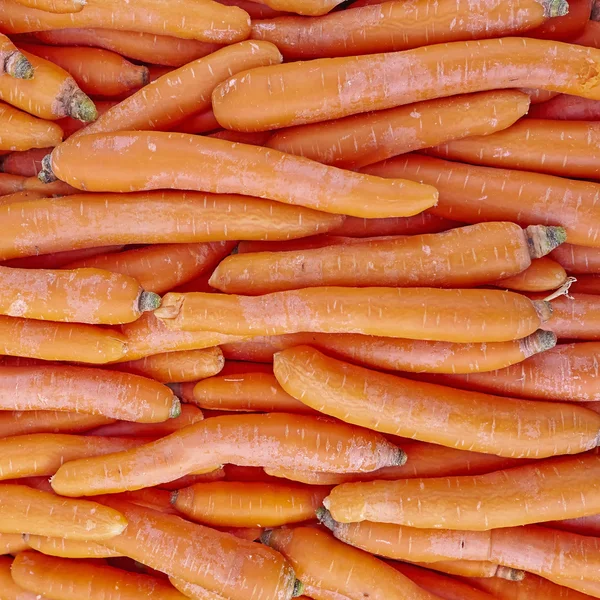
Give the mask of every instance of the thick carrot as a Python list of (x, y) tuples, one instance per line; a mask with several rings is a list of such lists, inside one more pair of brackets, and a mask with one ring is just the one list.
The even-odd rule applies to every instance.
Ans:
[(72, 361), (84, 363), (103, 364), (125, 359), (128, 351), (126, 337), (111, 329), (90, 325), (55, 322), (4, 316), (0, 316), (0, 354), (12, 356), (34, 358), (46, 360)]
[(49, 600), (43, 595), (31, 593), (16, 584), (11, 575), (11, 566), (14, 559), (11, 557), (0, 556), (0, 589), (2, 589), (3, 598), (6, 600)]
[(15, 193), (23, 190), (23, 185), (26, 178), (18, 175), (14, 175), (6, 173), (0, 173), (0, 196)]
[[(4, 103), (0, 103), (0, 150), (15, 151), (24, 151), (33, 148), (45, 148), (56, 145), (61, 142), (63, 135), (62, 129), (54, 123), (41, 120)], [(7, 173), (14, 172), (7, 169), (7, 157), (2, 158), (2, 169)], [(12, 174), (25, 175), (25, 173), (19, 172)]]
[(127, 519), (118, 511), (91, 501), (77, 499), (61, 498), (51, 493), (38, 490), (26, 486), (1, 483), (0, 488), (0, 501), (2, 508), (0, 512), (0, 533), (23, 533), (77, 540), (86, 540), (90, 541), (103, 540), (120, 534), (127, 525)]
[(252, 23), (252, 38), (274, 42), (280, 49), (286, 59), (293, 60), (348, 56), (405, 50), (438, 43), (468, 40), (519, 34), (543, 24), (547, 18), (565, 14), (568, 8), (565, 2), (530, 0), (520, 0), (516, 3), (500, 0), (468, 2), (468, 0), (442, 0), (433, 5), (424, 0), (413, 2), (385, 2), (372, 6), (354, 7), (325, 16), (310, 19), (294, 16), (285, 16)]
[(226, 256), (232, 251), (236, 244), (234, 241), (222, 242), (182, 244), (157, 244), (118, 253), (101, 254), (70, 263), (67, 268), (92, 267), (130, 276), (137, 280), (144, 289), (159, 294), (168, 291), (197, 277), (206, 271), (211, 270)]
[(553, 301), (553, 315), (542, 327), (555, 333), (559, 339), (574, 340), (600, 340), (600, 296), (588, 294), (574, 294), (569, 298), (561, 297)]
[(48, 196), (43, 193), (34, 191), (24, 190), (25, 191), (17, 192), (11, 194), (0, 196), (0, 205), (10, 204), (24, 202), (32, 200), (36, 200), (41, 198), (45, 198)]
[(600, 294), (600, 276), (597, 274), (583, 274), (577, 276), (577, 280), (570, 286), (570, 292), (580, 294), (589, 294), (596, 295)]
[[(440, 192), (440, 202), (431, 211), (439, 216), (466, 222), (475, 222), (505, 220), (525, 225), (538, 224), (565, 226), (569, 243), (591, 246), (600, 245), (600, 211), (596, 206), (600, 191), (600, 184), (578, 181), (542, 174), (462, 164), (418, 155), (407, 155), (365, 167), (363, 171), (380, 176), (405, 177), (435, 185)], [(501, 196), (502, 202), (496, 201)]]
[(569, 274), (600, 274), (600, 249), (569, 244), (565, 244), (551, 252), (551, 257), (562, 265)]
[(555, 290), (567, 282), (567, 274), (563, 267), (557, 262), (548, 257), (543, 257), (532, 260), (531, 265), (519, 274), (506, 278), (501, 279), (493, 283), (494, 286), (522, 292), (537, 292)]
[[(12, 152), (0, 158), (0, 170), (4, 172), (27, 177), (37, 176), (41, 169), (41, 161), (51, 150), (51, 148), (45, 147), (34, 147), (31, 149)], [(47, 131), (51, 131), (55, 126), (58, 130), (57, 141), (49, 142), (55, 145), (61, 141), (63, 136), (62, 129), (54, 122), (51, 123), (47, 122)], [(40, 145), (42, 142), (38, 136), (34, 138), (29, 138), (27, 144), (32, 143)], [(40, 122), (36, 119), (36, 123)]]
[(155, 310), (160, 305), (160, 296), (153, 292), (145, 291), (133, 277), (96, 268), (83, 268), (71, 270), (18, 269), (0, 266), (0, 314), (16, 317), (63, 322), (116, 325), (136, 321), (143, 312)]
[(7, 74), (13, 77), (21, 79), (31, 79), (34, 74), (34, 70), (31, 64), (25, 56), (18, 49), (6, 35), (0, 33), (0, 75)]
[(30, 546), (24, 541), (22, 534), (12, 533), (0, 533), (0, 555), (12, 554), (16, 554), (21, 551), (26, 549)]
[(288, 600), (292, 597), (295, 581), (293, 570), (279, 554), (270, 549), (200, 525), (191, 523), (173, 515), (169, 515), (112, 498), (106, 498), (102, 502), (123, 512), (128, 521), (128, 527), (123, 533), (106, 542), (107, 546), (146, 565), (180, 579), (200, 585), (210, 591), (216, 591), (231, 600)]
[(568, 519), (557, 521), (553, 521), (546, 524), (554, 529), (558, 529), (581, 535), (600, 537), (600, 513), (598, 514), (572, 519)]
[[(324, 232), (343, 223), (343, 216), (326, 214), (302, 207), (286, 205), (262, 199), (230, 195), (216, 195), (191, 192), (164, 191), (133, 194), (84, 194), (49, 200), (40, 200), (0, 207), (0, 221), (4, 225), (0, 234), (0, 260), (114, 244), (192, 243), (245, 239), (282, 240)], [(68, 221), (70, 228), (62, 226)]]
[(75, 13), (81, 11), (86, 3), (84, 0), (16, 0), (17, 3), (27, 7), (36, 9), (53, 13)]
[(169, 3), (168, 7), (158, 0), (137, 0), (135, 5), (125, 6), (117, 0), (87, 0), (85, 7), (80, 12), (73, 14), (55, 14), (26, 7), (12, 0), (1, 0), (0, 5), (0, 28), (7, 33), (25, 33), (66, 28), (77, 28), (96, 27), (164, 35), (215, 43), (233, 43), (247, 38), (250, 31), (250, 20), (248, 14), (236, 7), (226, 7), (210, 0), (191, 3), (184, 0), (174, 0)]
[[(302, 157), (296, 157), (274, 150), (202, 136), (163, 132), (123, 132), (119, 133), (86, 135), (68, 139), (53, 151), (40, 174), (42, 181), (51, 181), (56, 177), (80, 189), (109, 192), (128, 192), (167, 188), (196, 190), (221, 194), (232, 193), (262, 197), (288, 204), (303, 206), (331, 213), (368, 217), (411, 216), (437, 203), (437, 191), (431, 186), (367, 176), (330, 167)], [(119, 161), (112, 165), (110, 179), (98, 168), (118, 149)], [(237, 169), (245, 170), (245, 178), (230, 175)], [(85, 161), (80, 160), (82, 155), (87, 156)]]
[[(465, 290), (425, 288), (387, 288), (315, 287), (274, 293), (256, 297), (203, 293), (165, 294), (161, 307), (152, 313), (168, 327), (174, 330), (202, 331), (210, 330), (232, 335), (272, 335), (302, 332), (333, 333), (353, 333), (426, 340), (473, 343), (510, 341), (533, 333), (551, 314), (550, 303), (534, 302), (515, 293), (496, 290)], [(228, 316), (232, 314), (241, 315), (233, 321)]]
[(587, 179), (600, 179), (600, 169), (598, 165), (600, 154), (597, 149), (600, 141), (600, 124), (580, 121), (559, 121), (527, 118), (503, 130), (487, 135), (479, 135), (462, 139), (457, 139), (429, 149), (427, 153), (446, 159), (474, 164), (537, 172), (560, 176)]
[(453, 229), (444, 233), (406, 236), (341, 245), (335, 245), (302, 251), (249, 253), (237, 254), (227, 257), (218, 265), (209, 281), (211, 286), (223, 292), (234, 294), (259, 295), (286, 290), (323, 286), (374, 287), (380, 286), (401, 287), (468, 287), (486, 284), (521, 273), (531, 265), (531, 259), (543, 257), (567, 238), (563, 228), (539, 226), (523, 229), (511, 222), (485, 223)]
[[(364, 113), (332, 121), (288, 128), (275, 133), (266, 144), (272, 148), (342, 168), (355, 169), (401, 154), (426, 148), (468, 136), (487, 135), (510, 126), (528, 111), (529, 97), (521, 92), (514, 90), (500, 90), (425, 101), (380, 111)], [(394, 1), (395, 5), (407, 5)]]
[[(11, 367), (1, 366), (0, 371), (0, 410), (54, 410), (101, 415), (111, 418), (149, 423), (160, 422), (178, 416), (180, 412), (180, 403), (169, 388), (152, 380), (132, 374), (82, 367), (64, 366)], [(15, 390), (20, 391), (16, 396)]]
[(540, 458), (561, 454), (573, 454), (594, 448), (599, 444), (600, 418), (596, 413), (577, 406), (553, 403), (534, 403), (530, 401), (494, 396), (411, 380), (373, 371), (330, 358), (306, 345), (280, 351), (274, 358), (274, 371), (278, 381), (289, 394), (318, 411), (351, 423), (386, 433), (427, 441), (445, 446), (518, 458)]
[[(115, 252), (122, 250), (124, 246), (116, 246), (109, 246), (79, 249), (40, 255), (36, 255), (5, 261), (2, 265), (15, 268), (50, 269), (58, 269), (69, 264), (74, 261), (83, 259), (100, 254)], [(39, 194), (38, 198), (47, 197), (40, 192), (31, 192), (27, 191), (24, 193), (33, 194)]]
[[(464, 93), (504, 88), (535, 87), (600, 100), (600, 83), (596, 77), (596, 67), (590, 66), (600, 62), (600, 51), (563, 43), (514, 37), (433, 45), (400, 52), (299, 62), (255, 69), (238, 74), (216, 88), (213, 97), (213, 109), (220, 124), (229, 129), (248, 131), (267, 130), (333, 119), (368, 111), (385, 109), (404, 104)], [(408, 73), (406, 77), (398, 77), (398, 73)], [(239, 106), (246, 106), (241, 112)]]
[(0, 437), (15, 436), (42, 433), (75, 433), (87, 431), (109, 424), (111, 420), (101, 416), (81, 414), (72, 412), (52, 411), (0, 411)]
[(76, 540), (72, 540), (56, 537), (48, 537), (25, 534), (23, 537), (26, 541), (27, 547), (46, 555), (67, 558), (81, 559), (100, 558), (106, 558), (120, 556), (118, 553), (105, 547), (101, 543)]
[(314, 518), (315, 512), (329, 492), (330, 487), (304, 486), (296, 484), (252, 482), (239, 482), (222, 481), (218, 482), (197, 484), (174, 492), (172, 498), (173, 507), (194, 521), (213, 526), (252, 527), (273, 527), (310, 520)]
[(23, 52), (33, 67), (35, 75), (32, 79), (18, 79), (5, 75), (0, 77), (0, 99), (22, 110), (40, 118), (48, 120), (56, 120), (64, 117), (70, 116), (85, 122), (93, 121), (97, 116), (96, 110), (92, 101), (77, 85), (74, 79), (64, 70), (51, 62), (27, 52)]
[(172, 480), (183, 475), (216, 465), (230, 463), (251, 466), (293, 467), (308, 470), (339, 472), (368, 472), (387, 465), (403, 464), (405, 456), (401, 450), (376, 433), (318, 417), (294, 415), (286, 413), (271, 413), (228, 416), (210, 418), (144, 446), (97, 460), (92, 458), (66, 463), (53, 478), (53, 488), (62, 495), (93, 495), (140, 489)]
[(38, 594), (44, 594), (54, 600), (78, 600), (83, 597), (93, 600), (99, 600), (109, 597), (116, 592), (120, 600), (136, 600), (143, 597), (158, 600), (185, 600), (185, 596), (178, 591), (167, 581), (141, 574), (132, 573), (106, 565), (91, 564), (87, 561), (78, 561), (27, 551), (19, 554), (12, 563), (11, 573), (14, 581), (26, 590)]

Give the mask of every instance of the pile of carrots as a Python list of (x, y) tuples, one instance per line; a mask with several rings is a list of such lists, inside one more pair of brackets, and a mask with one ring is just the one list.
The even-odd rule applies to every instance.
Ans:
[(600, 1), (594, 0), (159, 0), (0, 0), (0, 600), (556, 600), (600, 599)]

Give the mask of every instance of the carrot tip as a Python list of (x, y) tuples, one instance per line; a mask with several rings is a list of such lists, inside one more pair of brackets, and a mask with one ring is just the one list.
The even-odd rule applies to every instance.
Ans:
[(393, 461), (390, 466), (403, 466), (407, 461), (407, 455), (401, 448), (397, 448), (395, 454)]
[(72, 95), (69, 106), (69, 116), (70, 116), (83, 122), (91, 122), (96, 120), (98, 116), (98, 113), (94, 103), (86, 94), (79, 89), (77, 89)]
[(552, 226), (534, 225), (526, 228), (525, 231), (530, 254), (532, 258), (540, 258), (546, 255), (566, 241), (567, 237), (566, 230), (562, 227)]
[(300, 580), (296, 579), (294, 583), (293, 591), (292, 593), (292, 597), (298, 597), (303, 595), (304, 589), (304, 585)]
[(52, 163), (51, 154), (47, 154), (41, 161), (41, 169), (38, 174), (38, 178), (41, 182), (46, 184), (51, 183), (58, 180), (53, 171), (52, 167)]
[(153, 292), (141, 291), (138, 302), (138, 308), (141, 313), (156, 310), (161, 304), (161, 297), (157, 294)]
[(565, 0), (543, 0), (542, 5), (544, 9), (544, 16), (548, 18), (564, 16), (569, 13), (569, 3)]
[(329, 529), (329, 530), (334, 531), (336, 523), (328, 509), (324, 507), (320, 507), (316, 512), (316, 516), (320, 523)]
[(511, 581), (522, 581), (525, 577), (525, 572), (521, 570), (507, 567), (503, 566), (499, 566), (496, 572), (496, 577), (504, 579)]
[(170, 412), (170, 418), (176, 418), (180, 416), (181, 414), (181, 403), (178, 397), (174, 396), (173, 397), (173, 403)]
[(520, 340), (521, 350), (526, 358), (538, 353), (544, 352), (556, 346), (557, 342), (557, 336), (551, 331), (550, 331), (540, 329), (532, 334)]
[(16, 51), (11, 54), (5, 59), (4, 68), (5, 72), (17, 79), (32, 79), (34, 76), (34, 68), (26, 57), (20, 52)]
[(175, 506), (178, 498), (179, 492), (179, 490), (176, 490), (172, 492), (170, 496), (170, 504), (174, 506)]

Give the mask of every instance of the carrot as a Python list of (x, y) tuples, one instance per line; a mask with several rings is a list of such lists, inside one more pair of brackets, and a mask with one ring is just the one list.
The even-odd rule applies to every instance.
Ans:
[(0, 411), (0, 437), (15, 436), (42, 433), (75, 433), (87, 431), (108, 424), (111, 420), (101, 416), (81, 414), (72, 412), (52, 411)]
[[(296, 157), (273, 150), (211, 138), (186, 134), (161, 132), (123, 132), (119, 133), (87, 135), (69, 139), (53, 151), (40, 174), (42, 181), (52, 181), (55, 177), (78, 188), (91, 191), (126, 192), (166, 188), (191, 189), (222, 194), (229, 193), (253, 195), (289, 204), (303, 206), (331, 213), (368, 217), (409, 216), (435, 205), (438, 192), (430, 186), (367, 176), (340, 170), (300, 157)], [(109, 181), (98, 169), (118, 147), (119, 161), (112, 166)], [(245, 178), (230, 176), (233, 168), (245, 170)], [(86, 155), (86, 161), (79, 160), (82, 155)]]
[[(292, 63), (255, 69), (238, 74), (216, 88), (213, 94), (213, 110), (218, 121), (225, 128), (246, 131), (260, 131), (333, 119), (368, 111), (385, 109), (404, 104), (459, 94), (502, 88), (535, 87), (600, 100), (600, 81), (596, 81), (595, 68), (590, 66), (600, 61), (600, 51), (562, 43), (514, 37), (479, 41), (456, 42), (423, 47), (400, 52)], [(415, 75), (396, 79), (397, 73), (411, 73)], [(245, 106), (245, 111), (239, 111), (239, 106)]]
[(121, 555), (107, 548), (100, 543), (94, 542), (75, 540), (69, 540), (57, 537), (46, 537), (26, 534), (22, 537), (26, 542), (27, 548), (30, 548), (45, 555), (66, 558), (86, 559), (95, 558), (107, 558)]
[(600, 349), (600, 342), (585, 342), (581, 343), (564, 344), (532, 357), (517, 365), (483, 374), (448, 375), (435, 378), (442, 383), (456, 387), (496, 394), (536, 399), (585, 402), (590, 401), (600, 401), (599, 377), (597, 359)]
[[(159, 484), (156, 487), (162, 491), (166, 491), (173, 492), (186, 487), (200, 483), (204, 483), (223, 480), (225, 477), (225, 473), (223, 467), (215, 468), (209, 467), (213, 470), (207, 470), (207, 472), (199, 474), (191, 474), (180, 477), (171, 481)], [(166, 512), (162, 509), (161, 507), (161, 512)], [(140, 504), (137, 500), (135, 503)]]
[(217, 0), (222, 4), (229, 6), (237, 6), (243, 9), (250, 15), (252, 19), (260, 19), (273, 18), (287, 14), (287, 13), (276, 10), (264, 4), (259, 4), (258, 2), (249, 0)]
[(128, 58), (144, 62), (168, 66), (179, 67), (199, 58), (203, 57), (219, 49), (219, 44), (198, 41), (191, 39), (182, 39), (165, 35), (156, 35), (140, 32), (101, 28), (68, 28), (34, 33), (34, 37), (42, 43), (59, 46), (89, 46), (112, 51)]
[(28, 59), (24, 56), (7, 36), (0, 33), (0, 76), (6, 73), (13, 77), (21, 79), (30, 79), (34, 76), (34, 71), (32, 66)]
[(114, 0), (87, 0), (85, 7), (80, 12), (73, 14), (55, 14), (26, 7), (13, 0), (1, 0), (0, 5), (0, 28), (7, 33), (25, 33), (67, 28), (77, 28), (96, 27), (172, 36), (206, 42), (223, 43), (233, 43), (247, 38), (250, 31), (250, 20), (247, 13), (239, 8), (223, 6), (210, 0), (191, 3), (184, 0), (172, 0), (167, 7), (163, 3), (156, 0), (140, 0), (130, 7)]
[[(192, 243), (247, 239), (277, 240), (304, 236), (326, 231), (341, 224), (344, 217), (314, 211), (303, 207), (289, 206), (262, 199), (228, 195), (210, 195), (192, 192), (165, 191), (134, 194), (81, 194), (58, 199), (36, 201), (0, 207), (0, 222), (4, 223), (0, 237), (0, 260), (106, 245), (149, 243)], [(67, 222), (71, 224), (69, 228), (62, 226)]]
[(43, 594), (54, 600), (77, 600), (84, 597), (94, 600), (106, 598), (116, 592), (121, 600), (136, 600), (141, 597), (164, 600), (185, 600), (185, 596), (179, 592), (167, 581), (145, 575), (132, 573), (106, 565), (97, 565), (65, 558), (53, 557), (29, 551), (20, 553), (14, 560), (11, 570), (13, 580), (23, 588), (34, 593)]
[(21, 44), (20, 48), (34, 55), (50, 61), (67, 71), (75, 80), (82, 91), (89, 95), (112, 96), (117, 96), (130, 90), (147, 84), (149, 76), (147, 67), (133, 64), (116, 53), (103, 49), (79, 47), (60, 47), (35, 44)]
[(600, 512), (599, 514), (576, 518), (557, 521), (552, 521), (547, 524), (549, 527), (582, 535), (598, 537), (600, 536)]
[(207, 137), (224, 140), (231, 142), (240, 143), (258, 146), (264, 146), (271, 136), (270, 132), (240, 132), (223, 129), (206, 135)]
[(24, 177), (18, 175), (14, 175), (6, 173), (0, 173), (0, 196), (15, 193), (23, 190), (23, 183), (25, 179)]
[(566, 271), (572, 274), (600, 274), (600, 250), (592, 247), (586, 247), (569, 244), (565, 244), (551, 252), (551, 257), (564, 267)]
[[(363, 171), (380, 176), (405, 177), (435, 185), (440, 192), (440, 202), (431, 211), (439, 216), (466, 222), (475, 222), (505, 220), (517, 222), (521, 225), (542, 224), (563, 226), (566, 230), (569, 243), (589, 246), (600, 245), (600, 213), (595, 205), (600, 189), (598, 184), (535, 173), (468, 165), (424, 156), (407, 155), (366, 167)], [(502, 202), (496, 201), (501, 196)]]
[(183, 133), (192, 133), (196, 134), (209, 132), (219, 129), (219, 125), (214, 116), (213, 110), (209, 108), (194, 114), (179, 122), (171, 128), (173, 129), (171, 130)]
[(23, 536), (21, 534), (13, 533), (14, 534), (6, 533), (2, 533), (0, 536), (0, 555), (12, 554), (16, 554), (19, 552), (28, 548), (28, 544), (23, 540)]
[(335, 597), (357, 600), (367, 597), (376, 600), (434, 600), (436, 596), (419, 587), (399, 572), (377, 558), (367, 553), (340, 543), (327, 533), (306, 526), (292, 529), (282, 529), (266, 532), (262, 537), (262, 542), (280, 552), (290, 562), (303, 586), (304, 592), (312, 597), (320, 598), (321, 590), (331, 593)]
[[(68, 138), (76, 132), (85, 127), (86, 127), (86, 124), (78, 120), (71, 117), (66, 117), (55, 121), (62, 129), (64, 133), (64, 139)], [(117, 105), (120, 101), (113, 99), (107, 100), (96, 100), (94, 101), (97, 111), (99, 117), (105, 113), (111, 108)]]
[(51, 62), (24, 51), (24, 54), (33, 67), (35, 75), (32, 79), (18, 79), (6, 76), (0, 76), (0, 99), (41, 119), (54, 120), (69, 116), (85, 122), (93, 121), (97, 115), (95, 107), (92, 101), (77, 85), (74, 79), (64, 70)]
[[(76, 260), (82, 260), (86, 258), (100, 254), (115, 252), (122, 250), (124, 246), (115, 246), (100, 247), (79, 249), (40, 255), (36, 255), (5, 261), (2, 265), (14, 268), (51, 269), (58, 269)], [(27, 191), (23, 193), (38, 195), (39, 198), (46, 197), (40, 192), (33, 192)]]
[(459, 223), (439, 217), (428, 211), (425, 211), (412, 217), (404, 217), (380, 219), (361, 219), (353, 217), (346, 217), (344, 223), (331, 231), (331, 235), (354, 237), (359, 238), (392, 235), (414, 235), (428, 233), (438, 233), (456, 227)]
[(47, 597), (37, 594), (30, 593), (15, 583), (11, 575), (11, 566), (14, 559), (11, 557), (0, 556), (0, 587), (2, 590), (4, 600), (49, 600)]
[(53, 13), (75, 13), (81, 11), (86, 3), (84, 0), (16, 0), (17, 3), (27, 7)]
[(559, 576), (554, 577), (549, 577), (549, 580), (562, 586), (564, 586), (568, 589), (576, 590), (596, 598), (600, 597), (600, 583), (596, 581), (583, 580), (579, 579), (569, 579)]
[[(40, 148), (36, 147), (29, 150), (12, 152), (0, 158), (0, 168), (3, 172), (28, 177), (37, 176), (41, 168), (41, 162), (45, 155), (51, 151), (51, 148), (45, 147)], [(62, 140), (62, 130), (54, 123), (48, 123), (48, 127), (57, 127), (59, 131), (58, 141), (52, 143), (54, 145)], [(41, 144), (41, 142), (34, 141), (37, 145)], [(39, 139), (36, 136), (35, 140)]]
[[(172, 330), (194, 331), (211, 330), (230, 335), (273, 335), (298, 332), (337, 333), (355, 333), (426, 340), (475, 343), (508, 341), (532, 334), (551, 314), (549, 303), (534, 302), (517, 294), (495, 290), (446, 290), (431, 288), (366, 288), (317, 287), (274, 293), (256, 297), (201, 293), (180, 294), (170, 293), (163, 297), (162, 306), (152, 313)], [(225, 315), (238, 314), (239, 318), (232, 321)]]
[(204, 587), (210, 591), (216, 591), (231, 600), (289, 600), (293, 592), (295, 580), (293, 571), (279, 554), (270, 549), (200, 525), (188, 522), (178, 517), (161, 513), (148, 508), (138, 506), (113, 498), (106, 498), (102, 502), (124, 513), (128, 521), (128, 527), (124, 532), (105, 543), (108, 547), (169, 575)]
[(302, 486), (297, 484), (219, 481), (219, 482), (198, 484), (174, 492), (171, 500), (175, 508), (191, 520), (213, 526), (252, 527), (274, 527), (314, 519), (315, 512), (329, 492), (330, 487)]
[(525, 575), (523, 571), (502, 566), (489, 561), (449, 560), (447, 561), (438, 561), (431, 563), (411, 562), (413, 565), (435, 570), (435, 571), (455, 576), (464, 577), (499, 578), (515, 581), (523, 579)]
[[(24, 151), (33, 148), (45, 148), (49, 146), (54, 146), (61, 142), (63, 135), (62, 129), (54, 123), (41, 120), (1, 102), (0, 104), (0, 150), (15, 151)], [(6, 169), (7, 158), (2, 158), (2, 167), (5, 173), (12, 172)], [(13, 173), (21, 176), (25, 173)]]
[(125, 492), (115, 497), (125, 500), (131, 503), (150, 508), (169, 514), (180, 514), (173, 506), (171, 502), (172, 493), (166, 490), (157, 488), (145, 488), (140, 490), (131, 492)]
[(569, 0), (567, 11), (564, 11), (555, 18), (549, 19), (540, 26), (527, 32), (528, 37), (543, 39), (548, 39), (562, 41), (572, 41), (573, 36), (579, 35), (589, 21), (592, 8), (593, 0)]
[(64, 464), (52, 480), (54, 490), (62, 495), (94, 495), (139, 489), (171, 481), (179, 476), (225, 463), (232, 463), (244, 466), (272, 466), (336, 472), (368, 472), (384, 466), (404, 463), (405, 455), (401, 450), (376, 433), (329, 420), (283, 413), (226, 416), (210, 418), (156, 441), (133, 450), (98, 459), (84, 459)]
[(504, 288), (516, 291), (531, 292), (537, 292), (555, 290), (567, 282), (567, 275), (563, 267), (555, 261), (547, 257), (541, 258), (533, 259), (530, 266), (520, 273), (516, 275), (496, 281), (492, 284), (497, 287)]
[(575, 96), (565, 95), (561, 94), (546, 102), (531, 107), (528, 116), (537, 119), (548, 119), (574, 121), (595, 121), (600, 119), (600, 101), (581, 98)]
[(533, 403), (529, 401), (495, 396), (406, 379), (370, 370), (330, 358), (306, 345), (280, 351), (274, 358), (274, 373), (283, 389), (315, 410), (351, 423), (389, 434), (398, 435), (451, 447), (517, 458), (540, 458), (561, 454), (573, 454), (594, 448), (598, 444), (600, 429), (600, 415), (579, 406), (551, 403)]
[(0, 316), (0, 354), (12, 356), (35, 358), (44, 360), (73, 361), (84, 363), (102, 364), (124, 359), (128, 351), (127, 342), (124, 336), (113, 330), (90, 325), (50, 322), (4, 316)]
[(580, 294), (587, 294), (596, 295), (600, 294), (600, 278), (598, 274), (583, 274), (577, 276), (577, 280), (573, 282), (570, 288), (570, 292)]
[(542, 327), (553, 332), (559, 339), (578, 340), (600, 340), (600, 296), (585, 294), (574, 294), (570, 298), (562, 297), (553, 301), (553, 316)]
[(315, 16), (323, 15), (334, 9), (337, 5), (341, 4), (342, 0), (319, 0), (315, 1), (307, 0), (255, 0), (258, 4), (263, 4), (275, 10), (295, 13), (300, 15)]
[[(174, 396), (169, 388), (154, 381), (132, 374), (81, 367), (66, 366), (54, 367), (4, 367), (0, 368), (0, 410), (54, 410), (101, 415), (111, 418), (149, 423), (160, 422), (178, 416), (180, 412), (179, 400)], [(19, 390), (19, 394), (15, 396), (15, 390)]]
[(86, 540), (90, 541), (103, 540), (120, 534), (127, 525), (127, 521), (122, 514), (111, 508), (90, 501), (78, 499), (61, 498), (51, 493), (30, 488), (26, 486), (1, 483), (0, 488), (0, 500), (2, 507), (0, 514), (0, 533), (23, 533), (77, 540)]
[(463, 139), (457, 139), (429, 149), (427, 153), (443, 158), (475, 164), (544, 173), (566, 177), (596, 179), (600, 178), (600, 170), (597, 165), (600, 154), (597, 149), (600, 138), (600, 124), (578, 121), (558, 121), (529, 118), (521, 121), (503, 130), (485, 136), (479, 135)]
[(291, 60), (349, 56), (405, 50), (438, 43), (477, 39), (522, 33), (544, 23), (548, 17), (555, 17), (565, 13), (568, 9), (565, 2), (525, 0), (510, 4), (502, 0), (472, 2), (467, 4), (453, 0), (442, 0), (435, 5), (429, 4), (424, 0), (410, 3), (386, 2), (372, 6), (354, 7), (312, 19), (295, 16), (285, 16), (252, 23), (252, 38), (273, 42), (280, 48), (285, 58)]
[(567, 238), (564, 229), (552, 227), (529, 227), (524, 231), (515, 223), (497, 222), (479, 224), (450, 230), (442, 233), (372, 240), (348, 245), (335, 245), (302, 251), (272, 252), (237, 254), (227, 257), (217, 266), (209, 282), (212, 287), (230, 294), (258, 295), (287, 290), (321, 286), (375, 287), (386, 286), (470, 287), (485, 284), (521, 273), (531, 265), (531, 259), (544, 256)]
[(219, 262), (223, 258), (229, 254), (235, 246), (235, 241), (223, 242), (182, 244), (157, 244), (117, 253), (100, 254), (71, 263), (67, 268), (91, 267), (129, 276), (137, 280), (144, 289), (158, 294), (163, 293), (191, 280), (208, 270), (212, 270)]
[(46, 194), (40, 192), (25, 190), (26, 191), (17, 192), (3, 196), (0, 196), (0, 205), (12, 204), (15, 203), (26, 202), (32, 200), (36, 200), (42, 198), (47, 198)]
[(64, 182), (58, 181), (50, 183), (44, 183), (36, 176), (27, 178), (23, 182), (23, 189), (27, 190), (43, 192), (46, 197), (53, 196), (63, 196), (70, 195), (80, 192)]
[(518, 90), (529, 95), (531, 106), (548, 101), (558, 95), (559, 95), (559, 92), (549, 91), (544, 89), (534, 88), (521, 88)]
[(183, 594), (186, 598), (190, 598), (193, 600), (225, 600), (222, 595), (209, 591), (201, 586), (173, 577), (169, 577), (169, 580), (173, 586)]

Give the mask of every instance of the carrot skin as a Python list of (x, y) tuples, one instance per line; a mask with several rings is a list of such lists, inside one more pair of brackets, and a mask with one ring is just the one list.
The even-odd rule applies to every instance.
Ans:
[(566, 282), (567, 278), (567, 274), (563, 267), (555, 261), (547, 257), (544, 257), (532, 260), (531, 264), (527, 269), (516, 275), (496, 281), (493, 285), (500, 288), (509, 289), (514, 291), (529, 292), (536, 292), (556, 290)]
[(347, 216), (343, 224), (330, 232), (331, 235), (359, 238), (392, 235), (414, 235), (430, 233), (438, 233), (456, 227), (459, 223), (438, 217), (429, 211), (425, 211), (412, 217), (405, 217), (381, 219), (361, 219)]
[(13, 77), (23, 79), (31, 79), (34, 74), (33, 67), (26, 57), (18, 49), (10, 39), (5, 34), (0, 34), (0, 76), (6, 74)]
[[(114, 245), (94, 248), (87, 248), (47, 254), (44, 254), (15, 259), (3, 262), (3, 266), (16, 268), (47, 269), (58, 269), (67, 265), (73, 261), (80, 260), (99, 254), (118, 252), (125, 246)], [(38, 198), (47, 197), (44, 193), (32, 192), (39, 194)]]
[(573, 295), (569, 298), (561, 297), (553, 301), (553, 315), (542, 327), (554, 333), (560, 339), (589, 341), (600, 340), (600, 296), (580, 293)]
[(569, 244), (564, 244), (551, 253), (551, 257), (564, 267), (568, 273), (577, 275), (582, 274), (600, 274), (600, 249)]
[(0, 196), (11, 194), (22, 191), (25, 177), (6, 173), (0, 173)]
[(0, 438), (41, 433), (57, 434), (62, 433), (79, 433), (93, 430), (98, 427), (104, 426), (114, 421), (102, 416), (90, 415), (72, 412), (52, 411), (0, 411)]
[(119, 554), (107, 548), (100, 543), (87, 541), (72, 540), (63, 538), (38, 536), (26, 534), (22, 537), (27, 541), (27, 547), (45, 555), (63, 558), (85, 559), (117, 557)]
[[(0, 151), (22, 152), (27, 150), (55, 146), (61, 142), (63, 137), (63, 130), (55, 123), (39, 119), (4, 103), (0, 103), (0, 123), (2, 127), (0, 134)], [(0, 158), (3, 172), (28, 176), (32, 173), (22, 171), (16, 172), (10, 168), (11, 162), (8, 156)]]
[(531, 107), (527, 116), (536, 119), (546, 119), (576, 121), (595, 121), (600, 119), (600, 101), (561, 94), (547, 101)]
[(23, 6), (48, 12), (61, 14), (66, 13), (75, 13), (81, 11), (86, 3), (81, 0), (16, 0), (17, 3)]
[(45, 597), (38, 594), (31, 593), (16, 584), (11, 575), (11, 567), (14, 560), (13, 557), (0, 556), (0, 584), (3, 594), (6, 598), (6, 600), (49, 600)]
[(12, 533), (14, 534), (6, 533), (0, 533), (0, 555), (15, 554), (29, 548), (28, 544), (24, 540), (22, 534)]
[(573, 37), (581, 33), (589, 21), (593, 3), (593, 0), (570, 0), (567, 12), (556, 16), (547, 20), (539, 27), (526, 33), (529, 37), (541, 39), (548, 39), (573, 42)]

